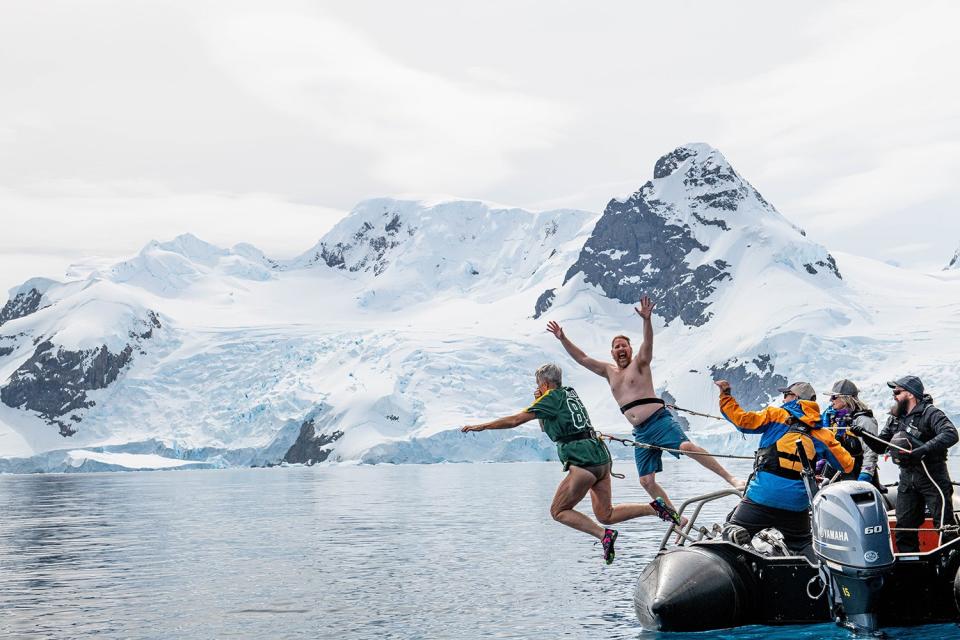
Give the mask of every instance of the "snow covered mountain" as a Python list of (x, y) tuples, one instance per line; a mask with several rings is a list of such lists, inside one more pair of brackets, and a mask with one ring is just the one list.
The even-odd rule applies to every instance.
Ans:
[[(921, 375), (947, 413), (958, 413), (951, 395), (957, 349), (950, 338), (958, 323), (960, 280), (955, 270), (921, 275), (853, 256), (832, 255), (776, 211), (714, 148), (696, 143), (678, 148), (656, 162), (653, 178), (628, 198), (611, 200), (602, 215), (571, 210), (533, 212), (474, 201), (373, 199), (361, 203), (311, 249), (292, 261), (273, 261), (249, 244), (221, 249), (190, 235), (148, 245), (135, 257), (68, 283), (35, 278), (14, 289), (0, 313), (0, 456), (0, 471), (92, 470), (192, 466), (208, 467), (314, 461), (413, 462), (552, 459), (554, 446), (535, 428), (461, 435), (458, 426), (521, 410), (532, 397), (532, 371), (545, 361), (557, 361), (585, 400), (598, 429), (619, 434), (629, 431), (602, 379), (576, 366), (543, 327), (548, 318), (562, 323), (570, 337), (594, 357), (606, 357), (613, 334), (640, 332), (633, 306), (645, 292), (657, 299), (654, 373), (659, 390), (685, 407), (715, 413), (714, 378), (728, 378), (744, 405), (759, 406), (790, 380), (807, 379), (823, 390), (840, 376), (854, 378), (878, 409), (888, 403), (884, 381), (907, 372)], [(699, 418), (689, 421), (699, 440), (717, 448), (745, 451), (756, 444), (733, 436), (724, 424)]]
[(520, 209), (493, 208), (478, 201), (454, 201), (428, 202), (375, 199), (361, 203), (313, 248), (287, 266), (297, 268), (326, 265), (363, 283), (362, 302), (384, 309), (395, 310), (416, 302), (452, 297), (468, 297), (482, 303), (496, 300), (513, 291), (527, 289), (564, 266), (568, 253), (575, 250), (585, 225), (596, 216), (582, 211), (562, 210), (533, 213)]
[[(769, 259), (799, 273), (806, 272), (828, 287), (841, 277), (834, 259), (824, 248), (806, 239), (804, 232), (791, 225), (748, 183), (740, 177), (718, 151), (703, 144), (678, 148), (657, 161), (653, 179), (626, 200), (611, 200), (576, 262), (565, 275), (567, 281), (581, 274), (584, 283), (596, 285), (607, 297), (629, 304), (646, 294), (658, 299), (659, 313), (668, 323), (679, 317), (687, 325), (701, 326), (711, 318), (710, 300), (718, 288), (734, 286), (733, 280), (752, 278), (751, 267), (764, 267)], [(757, 265), (755, 257), (765, 261)]]

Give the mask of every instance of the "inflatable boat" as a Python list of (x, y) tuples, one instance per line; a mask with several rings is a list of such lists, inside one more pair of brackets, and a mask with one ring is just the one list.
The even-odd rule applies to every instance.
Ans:
[[(856, 632), (876, 634), (883, 626), (902, 626), (960, 621), (960, 575), (960, 538), (941, 545), (939, 532), (928, 519), (921, 534), (920, 553), (897, 553), (891, 531), (895, 525), (890, 502), (871, 484), (855, 481), (832, 484), (820, 489), (812, 503), (812, 551), (808, 556), (791, 555), (776, 530), (761, 531), (746, 545), (723, 539), (719, 524), (711, 528), (695, 525), (703, 505), (737, 493), (730, 489), (693, 498), (682, 504), (679, 512), (692, 514), (686, 526), (671, 528), (664, 537), (658, 555), (642, 572), (636, 584), (634, 602), (637, 615), (644, 628), (663, 631), (702, 631), (749, 625), (787, 625), (833, 621)], [(668, 549), (668, 540), (677, 535), (680, 543)]]

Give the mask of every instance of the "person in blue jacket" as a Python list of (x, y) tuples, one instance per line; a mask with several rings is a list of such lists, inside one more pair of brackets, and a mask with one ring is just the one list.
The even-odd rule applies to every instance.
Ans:
[(798, 442), (810, 464), (818, 454), (826, 459), (836, 468), (848, 473), (853, 470), (854, 460), (840, 444), (830, 430), (821, 427), (821, 414), (813, 387), (807, 382), (797, 382), (779, 390), (783, 395), (783, 405), (769, 406), (759, 412), (744, 411), (734, 398), (728, 381), (719, 379), (716, 383), (720, 391), (720, 408), (722, 415), (744, 434), (760, 434), (760, 445), (755, 455), (754, 471), (748, 482), (744, 496), (727, 521), (743, 529), (732, 529), (734, 541), (742, 544), (755, 534), (768, 527), (776, 528), (782, 533), (786, 544), (793, 552), (806, 553), (811, 545), (809, 499), (801, 474), (803, 467), (798, 452)]

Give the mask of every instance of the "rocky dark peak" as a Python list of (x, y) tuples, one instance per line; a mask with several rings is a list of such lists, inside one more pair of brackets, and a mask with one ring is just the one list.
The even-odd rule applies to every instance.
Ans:
[(654, 178), (657, 179), (668, 177), (674, 173), (681, 163), (693, 156), (696, 152), (692, 149), (685, 146), (681, 146), (663, 156), (656, 162), (654, 170)]
[(10, 298), (0, 311), (0, 326), (12, 320), (30, 315), (41, 308), (43, 294), (35, 288), (31, 288), (28, 290), (17, 293), (14, 297)]
[(705, 144), (693, 144), (679, 147), (657, 160), (654, 169), (654, 179), (663, 179), (674, 175), (681, 166), (687, 164), (683, 174), (683, 184), (688, 190), (708, 188), (712, 193), (699, 196), (703, 201), (728, 200), (735, 197), (737, 193), (745, 192), (749, 186), (736, 172), (723, 155), (717, 150)]
[[(656, 161), (653, 180), (645, 184), (626, 201), (611, 200), (576, 261), (566, 273), (564, 284), (578, 274), (583, 274), (584, 282), (597, 286), (605, 296), (627, 304), (634, 304), (645, 294), (657, 300), (656, 313), (669, 323), (678, 318), (686, 325), (703, 326), (713, 315), (708, 309), (712, 296), (724, 280), (732, 280), (735, 268), (721, 255), (705, 256), (722, 234), (757, 233), (758, 227), (770, 227), (769, 244), (753, 251), (772, 251), (805, 257), (792, 264), (800, 275), (816, 275), (824, 271), (841, 278), (836, 262), (831, 255), (793, 232), (801, 232), (785, 219), (745, 180), (738, 174), (720, 152), (705, 144), (689, 144), (677, 148)], [(550, 302), (546, 291), (537, 302), (538, 311)], [(724, 245), (736, 244), (739, 239), (727, 237)]]
[(688, 187), (711, 187), (715, 189), (720, 188), (724, 190), (738, 190), (744, 186), (744, 182), (722, 155), (718, 151), (712, 150), (708, 153), (697, 155), (684, 174), (684, 185)]
[[(701, 326), (711, 318), (708, 299), (722, 281), (732, 278), (729, 264), (720, 258), (706, 263), (699, 258), (711, 248), (699, 240), (692, 225), (697, 225), (714, 233), (730, 231), (729, 217), (736, 214), (741, 203), (754, 192), (736, 173), (719, 152), (704, 144), (692, 144), (679, 147), (659, 159), (654, 167), (654, 179), (661, 182), (648, 182), (626, 201), (613, 200), (608, 205), (576, 262), (567, 272), (565, 281), (582, 272), (586, 282), (598, 286), (606, 296), (633, 305), (645, 294), (657, 299), (657, 313), (669, 323), (678, 317), (687, 325)], [(661, 199), (665, 183), (673, 185), (665, 192), (681, 196), (668, 202)]]
[(565, 277), (564, 284), (577, 274), (582, 273), (586, 282), (600, 288), (606, 296), (627, 304), (636, 304), (643, 295), (649, 295), (657, 301), (657, 313), (669, 323), (679, 317), (685, 324), (699, 326), (707, 322), (712, 315), (707, 311), (708, 299), (721, 281), (731, 278), (726, 261), (718, 260), (694, 267), (687, 261), (690, 254), (706, 252), (709, 248), (698, 241), (688, 225), (670, 221), (664, 214), (671, 205), (657, 201), (648, 201), (644, 195), (650, 190), (646, 186), (625, 202), (611, 201), (582, 250), (576, 263), (570, 267)]

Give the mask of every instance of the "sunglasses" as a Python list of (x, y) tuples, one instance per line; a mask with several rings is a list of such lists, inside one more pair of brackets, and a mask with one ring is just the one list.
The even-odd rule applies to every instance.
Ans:
[(893, 397), (897, 397), (901, 394), (906, 392), (902, 389), (894, 389), (892, 393)]
[(831, 395), (829, 399), (831, 400), (829, 401), (834, 401), (838, 399), (839, 396), (835, 395)]
[(790, 397), (798, 397), (797, 395), (791, 392), (787, 392), (783, 394), (783, 399), (787, 399)]

